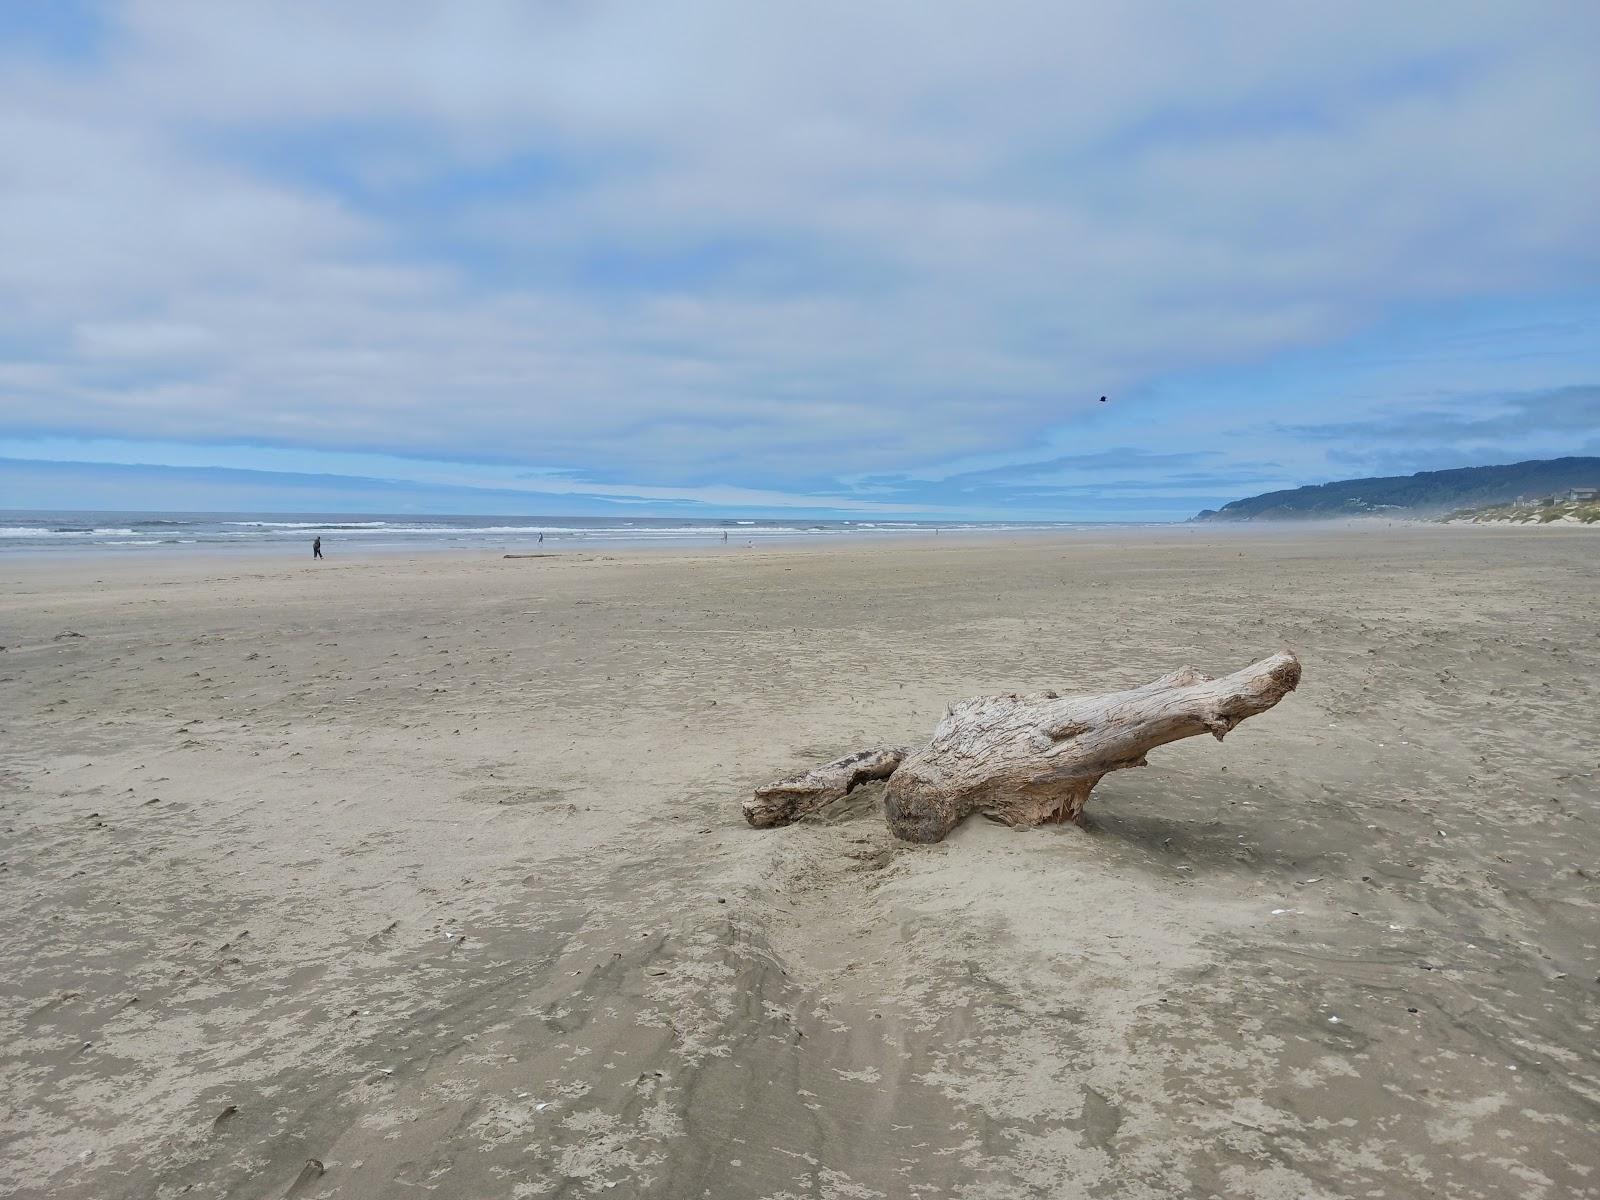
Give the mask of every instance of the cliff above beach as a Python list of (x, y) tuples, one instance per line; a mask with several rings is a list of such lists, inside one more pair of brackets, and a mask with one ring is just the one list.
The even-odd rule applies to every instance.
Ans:
[(1403, 476), (1352, 479), (1271, 492), (1231, 502), (1218, 510), (1203, 510), (1194, 521), (1312, 520), (1372, 516), (1431, 518), (1462, 510), (1552, 497), (1575, 488), (1600, 487), (1600, 457), (1565, 457), (1554, 459), (1424, 472)]

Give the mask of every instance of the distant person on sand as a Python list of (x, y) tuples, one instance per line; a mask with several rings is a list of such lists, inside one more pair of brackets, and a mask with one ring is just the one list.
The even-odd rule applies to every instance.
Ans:
[(728, 542), (728, 535), (726, 529), (722, 533), (722, 542)]
[(313, 542), (313, 555), (314, 559), (321, 559), (323, 558), (321, 537), (317, 536)]
[(540, 532), (537, 540), (538, 544), (542, 544), (544, 540), (544, 533)]

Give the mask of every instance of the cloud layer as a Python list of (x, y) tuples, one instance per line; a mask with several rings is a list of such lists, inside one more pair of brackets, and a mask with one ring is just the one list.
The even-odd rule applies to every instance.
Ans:
[[(149, 0), (55, 15), (51, 27), (7, 29), (1, 52), (0, 427), (14, 439), (72, 436), (276, 446), (315, 454), (357, 451), (574, 472), (600, 486), (779, 489), (829, 500), (873, 495), (1043, 510), (1119, 481), (1092, 457), (1128, 448), (1137, 486), (1291, 483), (1366, 450), (1379, 432), (1354, 420), (1312, 454), (1285, 455), (1282, 431), (1322, 416), (1295, 381), (1281, 381), (1271, 404), (1210, 425), (1212, 444), (1170, 444), (1126, 410), (1190, 419), (1196, 381), (1371, 338), (1410, 313), (1495, 301), (1502, 325), (1528, 300), (1591, 294), (1600, 278), (1599, 7), (1585, 3), (1229, 7), (1226, 15), (1175, 5), (912, 5), (212, 4)], [(1566, 359), (1506, 377), (1511, 393), (1590, 383)], [(1400, 396), (1422, 426), (1457, 401)], [(1093, 411), (1100, 393), (1116, 395), (1118, 415)], [(1206, 449), (1209, 462), (1157, 460)]]

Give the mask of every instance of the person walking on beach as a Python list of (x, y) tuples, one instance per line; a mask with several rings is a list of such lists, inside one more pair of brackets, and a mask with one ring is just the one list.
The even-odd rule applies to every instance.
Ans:
[(313, 558), (319, 560), (323, 558), (321, 538), (318, 535), (313, 542)]

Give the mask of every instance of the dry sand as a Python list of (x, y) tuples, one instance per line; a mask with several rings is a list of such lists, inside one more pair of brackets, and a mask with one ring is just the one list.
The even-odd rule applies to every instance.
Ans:
[[(4, 898), (0, 1194), (30, 1197), (1075, 1197), (1600, 1197), (1600, 799), (1599, 540), (1582, 531), (1398, 528), (1248, 533), (1224, 530), (508, 560), (454, 555), (303, 561), (126, 559), (8, 565), (0, 593)], [(824, 820), (767, 832), (745, 827), (738, 804), (753, 784), (865, 745), (925, 738), (949, 699), (1011, 689), (1102, 690), (1140, 683), (1185, 662), (1223, 671), (1286, 645), (1305, 661), (1302, 690), (1228, 738), (1187, 740), (1103, 781), (1082, 826), (1016, 832), (975, 819), (938, 847), (894, 844), (865, 790)]]

